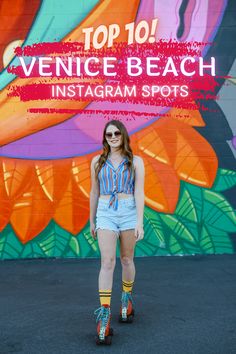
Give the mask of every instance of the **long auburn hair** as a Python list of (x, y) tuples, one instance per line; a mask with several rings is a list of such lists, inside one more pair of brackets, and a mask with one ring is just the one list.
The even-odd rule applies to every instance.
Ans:
[(123, 156), (127, 157), (128, 161), (128, 168), (130, 169), (131, 173), (134, 173), (133, 158), (133, 154), (132, 150), (130, 146), (130, 139), (126, 128), (124, 124), (118, 120), (114, 119), (108, 122), (107, 122), (104, 128), (103, 135), (103, 152), (100, 156), (97, 162), (95, 170), (95, 175), (98, 179), (98, 175), (103, 165), (106, 161), (110, 152), (110, 147), (107, 141), (105, 136), (106, 130), (107, 129), (109, 125), (113, 125), (117, 127), (120, 130), (122, 142), (120, 147), (121, 153)]

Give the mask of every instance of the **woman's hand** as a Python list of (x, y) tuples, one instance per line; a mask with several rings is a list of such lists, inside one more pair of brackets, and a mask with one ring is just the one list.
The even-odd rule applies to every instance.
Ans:
[(95, 241), (97, 237), (95, 230), (95, 223), (93, 222), (91, 223), (90, 221), (90, 233), (94, 239)]
[(135, 232), (136, 242), (142, 239), (143, 239), (144, 235), (144, 232), (143, 225), (137, 224), (135, 228)]

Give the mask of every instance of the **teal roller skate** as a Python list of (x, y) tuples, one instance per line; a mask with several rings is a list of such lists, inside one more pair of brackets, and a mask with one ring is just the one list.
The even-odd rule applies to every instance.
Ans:
[(102, 306), (95, 310), (93, 314), (97, 315), (96, 323), (98, 323), (97, 328), (96, 344), (103, 344), (110, 345), (112, 341), (113, 331), (114, 330), (110, 327), (111, 317), (111, 313), (110, 306), (108, 305), (102, 305)]
[(134, 301), (132, 297), (131, 293), (122, 291), (122, 295), (121, 299), (122, 305), (121, 303), (119, 318), (119, 322), (126, 323), (133, 323), (134, 311), (133, 304), (134, 306)]

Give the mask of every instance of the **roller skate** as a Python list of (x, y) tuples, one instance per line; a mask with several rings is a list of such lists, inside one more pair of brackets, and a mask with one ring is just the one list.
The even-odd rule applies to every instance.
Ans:
[(120, 322), (133, 323), (134, 311), (133, 304), (134, 306), (134, 301), (132, 297), (131, 293), (122, 291), (122, 295), (121, 300), (122, 303), (120, 308), (119, 321)]
[(112, 341), (113, 331), (113, 330), (110, 326), (111, 317), (111, 313), (110, 306), (108, 305), (102, 305), (102, 306), (95, 310), (93, 314), (98, 315), (96, 321), (96, 323), (98, 323), (97, 327), (97, 331), (96, 342), (97, 345), (102, 344), (110, 345)]

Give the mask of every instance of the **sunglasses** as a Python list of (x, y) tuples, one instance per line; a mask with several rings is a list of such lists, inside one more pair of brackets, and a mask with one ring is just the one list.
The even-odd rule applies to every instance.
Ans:
[(112, 132), (105, 133), (106, 138), (110, 139), (114, 136), (113, 135), (116, 137), (120, 137), (121, 136), (121, 132), (120, 131), (116, 131), (112, 133)]

